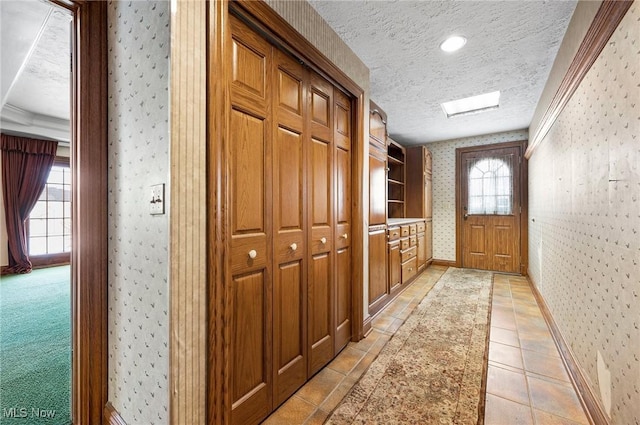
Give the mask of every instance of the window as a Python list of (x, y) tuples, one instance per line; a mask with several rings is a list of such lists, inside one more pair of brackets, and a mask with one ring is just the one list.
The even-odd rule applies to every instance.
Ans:
[(28, 222), (28, 247), (30, 256), (41, 256), (67, 253), (71, 252), (71, 175), (69, 165), (57, 160), (50, 172), (46, 185), (39, 199), (31, 212)]
[(512, 155), (506, 155), (502, 157), (476, 159), (468, 161), (468, 214), (485, 214), (508, 215), (512, 214), (513, 196), (513, 189)]

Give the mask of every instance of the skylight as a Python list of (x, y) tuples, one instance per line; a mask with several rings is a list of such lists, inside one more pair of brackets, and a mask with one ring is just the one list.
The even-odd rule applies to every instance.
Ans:
[(500, 91), (495, 91), (493, 92), (442, 103), (441, 105), (446, 116), (449, 118), (456, 116), (482, 112), (498, 108), (500, 96)]

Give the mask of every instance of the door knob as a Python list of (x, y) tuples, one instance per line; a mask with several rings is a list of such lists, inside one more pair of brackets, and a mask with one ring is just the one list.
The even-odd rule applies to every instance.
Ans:
[(292, 251), (296, 251), (297, 249), (297, 245), (296, 243), (292, 243), (290, 246), (290, 248)]
[(254, 259), (257, 257), (257, 253), (256, 250), (250, 250), (248, 253), (249, 258)]
[(465, 213), (463, 217), (464, 217), (464, 220), (467, 220), (468, 217), (468, 213)]
[(320, 241), (322, 244), (326, 244), (327, 240), (325, 237), (322, 237), (320, 240)]

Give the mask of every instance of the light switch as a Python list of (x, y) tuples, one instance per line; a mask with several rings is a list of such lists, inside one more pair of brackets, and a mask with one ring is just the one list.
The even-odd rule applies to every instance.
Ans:
[(164, 184), (159, 184), (151, 186), (150, 212), (151, 215), (160, 215), (164, 214)]

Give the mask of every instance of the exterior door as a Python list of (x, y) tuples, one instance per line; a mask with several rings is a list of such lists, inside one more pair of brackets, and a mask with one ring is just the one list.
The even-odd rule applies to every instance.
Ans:
[(522, 150), (521, 146), (510, 146), (460, 152), (459, 166), (460, 180), (461, 217), (462, 235), (462, 267), (515, 273), (519, 273), (521, 261), (520, 244), (520, 218), (521, 210), (520, 169)]

